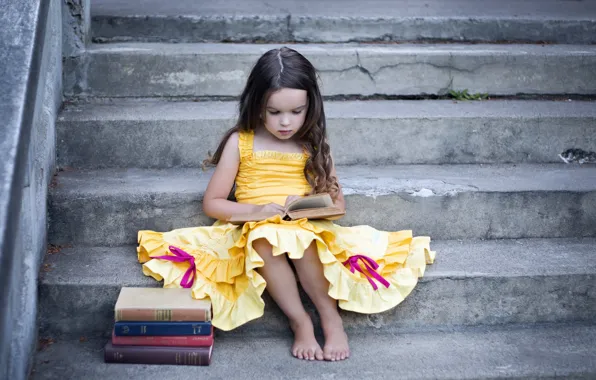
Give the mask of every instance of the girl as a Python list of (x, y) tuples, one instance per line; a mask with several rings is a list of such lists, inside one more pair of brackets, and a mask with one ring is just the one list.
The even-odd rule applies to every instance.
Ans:
[[(310, 62), (295, 50), (283, 48), (268, 51), (256, 62), (240, 99), (238, 123), (226, 133), (211, 161), (217, 166), (204, 195), (203, 208), (207, 215), (218, 220), (213, 226), (177, 229), (166, 233), (140, 230), (138, 253), (145, 274), (164, 281), (164, 287), (188, 287), (196, 299), (210, 298), (213, 310), (212, 325), (223, 330), (230, 330), (263, 315), (264, 305), (261, 296), (265, 287), (287, 317), (295, 339), (290, 352), (299, 359), (341, 361), (350, 356), (348, 342), (337, 307), (361, 313), (378, 313), (394, 307), (408, 295), (434, 258), (434, 252), (429, 250), (429, 237), (412, 238), (411, 231), (382, 232), (367, 226), (341, 227), (327, 220), (310, 220), (284, 221), (279, 215), (264, 221), (246, 223), (241, 227), (223, 222), (233, 215), (263, 211), (282, 212), (288, 202), (308, 194), (329, 193), (337, 206), (344, 209), (345, 204), (327, 140), (325, 115), (315, 69)], [(325, 342), (322, 349), (317, 342), (310, 317), (302, 306), (292, 263), (301, 285), (314, 304), (320, 316)], [(227, 200), (235, 184), (235, 201)]]

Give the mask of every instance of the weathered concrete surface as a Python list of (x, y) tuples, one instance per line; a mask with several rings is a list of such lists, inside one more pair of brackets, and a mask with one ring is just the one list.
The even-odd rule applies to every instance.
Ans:
[[(578, 239), (534, 239), (479, 241), (432, 241), (431, 247), (438, 255), (435, 264), (429, 267), (412, 294), (401, 304), (392, 310), (377, 314), (366, 315), (342, 311), (345, 326), (348, 331), (360, 333), (376, 333), (429, 327), (521, 323), (596, 321), (596, 238)], [(121, 286), (153, 287), (161, 284), (142, 274), (134, 246), (112, 248), (102, 247), (86, 247), (64, 248), (58, 253), (47, 255), (40, 285), (41, 335), (68, 338), (99, 336), (108, 337), (113, 324), (114, 306)], [(265, 293), (266, 312), (264, 316), (226, 334), (241, 336), (286, 336), (289, 332), (286, 317)], [(306, 308), (319, 327), (318, 319), (314, 307), (303, 293)]]
[[(459, 102), (429, 101), (330, 101), (325, 103), (328, 131), (335, 161), (339, 165), (439, 164), (561, 162), (558, 154), (569, 148), (579, 148), (589, 151), (596, 151), (596, 102), (512, 101)], [(236, 122), (237, 102), (171, 102), (141, 101), (125, 102), (119, 100), (106, 104), (84, 104), (71, 106), (61, 113), (58, 122), (58, 166), (87, 169), (129, 167), (150, 168), (199, 167), (210, 151), (214, 152), (224, 132)]]
[(0, 287), (0, 378), (19, 380), (28, 378), (37, 341), (37, 284), (39, 267), (46, 249), (47, 229), (47, 193), (49, 181), (52, 177), (55, 161), (55, 122), (62, 97), (61, 77), (62, 63), (62, 26), (60, 1), (56, 0), (40, 2), (27, 0), (14, 2), (0, 0), (0, 81), (0, 150), (3, 154), (0, 165)]
[[(554, 165), (514, 165), (396, 166), (376, 167), (358, 166), (338, 168), (338, 174), (346, 197), (348, 213), (339, 223), (343, 225), (367, 224), (383, 230), (413, 229), (416, 235), (429, 235), (436, 239), (473, 238), (573, 237), (596, 236), (596, 166)], [(149, 229), (165, 231), (175, 228), (212, 224), (211, 220), (202, 213), (202, 197), (211, 173), (195, 169), (150, 170), (126, 169), (60, 173), (51, 200), (50, 242), (57, 244), (94, 245), (112, 245), (135, 244), (138, 230)]]
[(596, 377), (596, 347), (593, 343), (596, 338), (596, 327), (587, 325), (566, 325), (528, 328), (508, 327), (490, 330), (476, 328), (463, 330), (397, 334), (351, 335), (351, 356), (349, 360), (332, 363), (315, 363), (296, 360), (290, 356), (291, 338), (243, 339), (218, 336), (214, 347), (212, 363), (210, 367), (162, 366), (118, 364), (104, 364), (102, 349), (106, 339), (82, 342), (78, 340), (58, 341), (37, 355), (33, 380), (87, 379), (92, 380), (116, 379), (147, 380), (170, 378), (194, 380), (198, 377), (212, 379), (228, 379), (237, 377), (239, 373), (246, 379), (361, 379), (365, 377), (375, 377), (389, 379), (533, 379), (542, 378), (588, 379)]
[(62, 12), (63, 16), (62, 20), (63, 52), (64, 57), (76, 57), (84, 53), (87, 45), (91, 42), (91, 0), (59, 0), (62, 4)]
[[(596, 94), (596, 45), (462, 45), (458, 44), (420, 45), (341, 45), (331, 44), (323, 45), (291, 45), (306, 56), (321, 73), (323, 95), (408, 95), (445, 94), (451, 89), (459, 90), (468, 89), (470, 93), (488, 93), (493, 95), (538, 94)], [(226, 44), (165, 44), (120, 43), (91, 46), (86, 56), (65, 61), (65, 94), (71, 96), (126, 97), (134, 96), (149, 97), (239, 96), (250, 70), (261, 54), (280, 45)]]
[(514, 0), (496, 1), (454, 0), (447, 1), (435, 0), (416, 2), (401, 0), (369, 0), (364, 7), (361, 1), (351, 0), (301, 1), (281, 0), (273, 3), (262, 0), (247, 0), (240, 2), (193, 0), (183, 0), (172, 3), (155, 0), (124, 2), (116, 0), (93, 0), (93, 37), (98, 41), (166, 41), (187, 42), (210, 41), (323, 42), (440, 40), (451, 41), (543, 41), (562, 43), (596, 43), (596, 6), (594, 2), (545, 0), (520, 1)]

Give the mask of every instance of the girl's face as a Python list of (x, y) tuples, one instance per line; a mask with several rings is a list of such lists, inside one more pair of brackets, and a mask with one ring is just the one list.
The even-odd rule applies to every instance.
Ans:
[(264, 125), (269, 133), (281, 140), (288, 140), (298, 132), (303, 125), (305, 120), (308, 106), (307, 91), (303, 90), (287, 88), (283, 88), (273, 93), (272, 93), (268, 100), (265, 111)]

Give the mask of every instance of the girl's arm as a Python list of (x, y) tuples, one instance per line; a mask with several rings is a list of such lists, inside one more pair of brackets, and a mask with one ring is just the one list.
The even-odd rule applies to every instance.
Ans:
[(218, 164), (205, 192), (203, 202), (203, 210), (205, 214), (212, 218), (220, 220), (226, 220), (234, 214), (257, 212), (261, 210), (262, 206), (247, 204), (243, 204), (227, 200), (234, 183), (236, 175), (238, 171), (240, 162), (240, 156), (238, 148), (238, 133), (235, 133), (230, 136), (225, 146)]
[[(336, 177), (337, 178), (338, 186), (338, 191), (336, 199), (334, 203), (334, 205), (344, 211), (345, 211), (345, 201), (341, 185), (338, 177), (337, 176), (335, 167), (333, 159), (331, 156), (332, 160), (332, 166), (331, 175)], [(339, 217), (326, 218), (329, 220), (337, 220), (342, 218), (342, 216), (337, 216)]]
[(335, 176), (337, 178), (338, 186), (338, 192), (337, 197), (334, 203), (335, 206), (345, 211), (345, 201), (341, 185), (338, 176), (337, 176), (333, 158), (333, 156), (331, 156), (332, 164), (331, 176)]

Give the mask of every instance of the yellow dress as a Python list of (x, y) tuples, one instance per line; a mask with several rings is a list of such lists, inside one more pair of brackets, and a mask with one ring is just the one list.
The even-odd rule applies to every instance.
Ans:
[[(152, 231), (139, 231), (138, 259), (143, 265), (143, 273), (165, 283), (163, 287), (186, 287), (192, 289), (192, 296), (197, 299), (210, 299), (213, 308), (212, 325), (223, 330), (231, 330), (264, 314), (263, 292), (267, 283), (256, 270), (265, 264), (252, 245), (253, 240), (264, 238), (272, 245), (274, 255), (286, 254), (292, 259), (299, 259), (314, 240), (329, 284), (328, 295), (337, 300), (340, 308), (361, 313), (378, 313), (396, 306), (410, 293), (424, 273), (426, 265), (433, 262), (435, 253), (429, 249), (430, 237), (412, 237), (412, 231), (383, 232), (368, 226), (342, 227), (326, 220), (310, 220), (284, 221), (279, 216), (260, 222), (249, 222), (241, 226), (218, 222), (211, 226), (183, 228), (164, 233)], [(236, 179), (236, 198), (238, 202), (263, 205), (272, 202), (284, 205), (287, 195), (304, 195), (311, 189), (302, 172), (308, 155), (300, 153), (284, 153), (268, 151), (252, 152), (253, 133), (241, 133), (239, 137), (240, 166)]]

